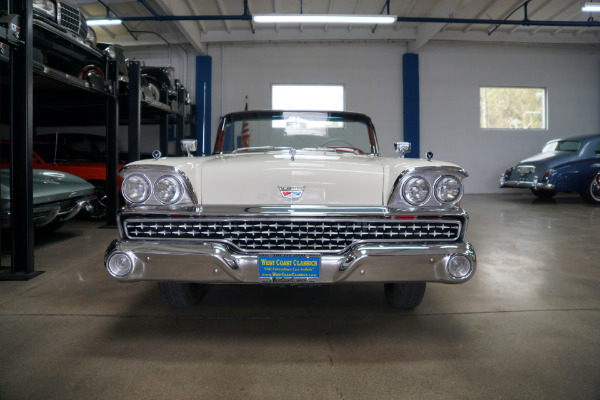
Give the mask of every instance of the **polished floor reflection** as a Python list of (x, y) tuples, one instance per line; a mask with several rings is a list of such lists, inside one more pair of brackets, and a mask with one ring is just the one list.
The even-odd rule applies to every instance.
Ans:
[[(213, 286), (198, 306), (183, 310), (170, 309), (162, 302), (155, 283), (120, 284), (110, 279), (103, 267), (104, 250), (117, 233), (114, 229), (99, 229), (100, 224), (76, 220), (66, 223), (56, 241), (50, 240), (36, 251), (36, 269), (46, 271), (29, 282), (0, 282), (0, 399), (208, 398), (213, 399), (546, 399), (599, 399), (600, 391), (600, 207), (588, 205), (575, 195), (559, 195), (553, 202), (538, 202), (531, 195), (519, 194), (467, 195), (462, 203), (471, 216), (468, 236), (478, 253), (478, 271), (473, 279), (464, 285), (429, 284), (421, 307), (411, 312), (399, 312), (386, 306), (381, 285), (363, 285), (281, 288), (257, 286)], [(9, 264), (5, 254), (1, 265)]]

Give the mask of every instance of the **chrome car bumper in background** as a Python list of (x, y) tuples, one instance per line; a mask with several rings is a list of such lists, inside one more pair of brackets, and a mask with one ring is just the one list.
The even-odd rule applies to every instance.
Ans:
[[(57, 203), (38, 206), (33, 206), (33, 218), (34, 226), (39, 227), (47, 225), (56, 219), (66, 221), (74, 217), (87, 203), (89, 199), (82, 199), (73, 201), (71, 200)], [(5, 229), (10, 227), (10, 210), (7, 210), (0, 212), (0, 228)]]
[(554, 190), (555, 186), (554, 184), (544, 183), (539, 182), (537, 178), (532, 181), (523, 181), (507, 180), (503, 175), (499, 183), (499, 188), (528, 188), (538, 190)]
[(164, 281), (210, 283), (273, 283), (296, 284), (314, 283), (319, 284), (349, 282), (402, 282), (411, 281), (453, 283), (461, 283), (470, 279), (476, 268), (476, 253), (469, 242), (424, 244), (410, 243), (396, 245), (390, 244), (359, 244), (343, 254), (329, 255), (325, 254), (319, 255), (309, 254), (313, 257), (318, 256), (320, 260), (319, 278), (282, 279), (261, 278), (259, 271), (259, 254), (235, 254), (224, 244), (207, 242), (193, 243), (182, 241), (125, 240), (120, 242), (115, 240), (106, 251), (105, 265), (110, 275), (121, 282), (150, 281)]

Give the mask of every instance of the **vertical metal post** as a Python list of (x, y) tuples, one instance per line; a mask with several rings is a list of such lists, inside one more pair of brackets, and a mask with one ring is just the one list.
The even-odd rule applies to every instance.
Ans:
[(15, 47), (11, 59), (11, 106), (10, 151), (11, 231), (12, 237), (11, 252), (12, 260), (10, 280), (28, 280), (40, 273), (34, 271), (33, 192), (33, 163), (32, 152), (33, 130), (33, 66), (32, 62), (33, 44), (32, 2), (28, 0), (14, 0), (13, 5), (13, 12), (21, 16), (21, 25), (20, 38), (25, 43)]
[(202, 140), (201, 155), (204, 155), (206, 136), (206, 104), (207, 86), (206, 82), (204, 82), (203, 89), (203, 101), (202, 108), (203, 106), (202, 117)]
[[(211, 154), (211, 98), (212, 64), (212, 58), (209, 56), (198, 56), (196, 59), (196, 83), (195, 87), (196, 113), (196, 118), (197, 124), (195, 136), (198, 141), (203, 143), (200, 154), (208, 155)], [(199, 131), (200, 121), (202, 121), (202, 129)]]
[(160, 151), (163, 156), (168, 156), (168, 114), (161, 113), (159, 120), (159, 131), (160, 147)]
[(141, 96), (140, 92), (141, 78), (141, 65), (139, 61), (131, 61), (128, 68), (129, 78), (129, 101), (128, 136), (128, 162), (136, 161), (140, 159), (140, 150), (139, 146), (140, 138), (141, 112)]
[(116, 219), (119, 201), (118, 182), (118, 137), (119, 121), (118, 76), (118, 65), (116, 61), (110, 60), (108, 64), (108, 79), (111, 80), (112, 90), (111, 95), (107, 97), (107, 117), (106, 126), (107, 148), (106, 170), (107, 192), (107, 226), (116, 226)]
[(419, 54), (407, 53), (403, 55), (403, 117), (404, 125), (403, 140), (412, 143), (412, 151), (406, 157), (415, 158), (420, 158), (420, 100), (419, 89), (420, 85), (419, 80)]
[(178, 108), (178, 112), (176, 115), (176, 154), (179, 156), (184, 155), (180, 145), (181, 141), (184, 137), (184, 107), (185, 101), (184, 90), (181, 88), (179, 88), (177, 94)]

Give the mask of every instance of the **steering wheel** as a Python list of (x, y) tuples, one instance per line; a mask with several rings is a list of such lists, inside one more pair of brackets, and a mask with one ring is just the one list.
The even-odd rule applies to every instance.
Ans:
[(341, 138), (331, 138), (333, 139), (329, 139), (320, 144), (318, 147), (323, 147), (328, 144), (336, 142), (340, 142), (348, 145), (349, 147), (354, 149), (355, 147), (353, 144), (346, 140)]

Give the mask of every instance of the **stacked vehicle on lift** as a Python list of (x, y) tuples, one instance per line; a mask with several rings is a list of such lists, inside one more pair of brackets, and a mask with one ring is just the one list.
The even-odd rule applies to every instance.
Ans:
[[(123, 47), (117, 44), (97, 43), (96, 35), (77, 6), (58, 0), (33, 0), (33, 68), (36, 73), (94, 91), (105, 93), (113, 93), (113, 83), (118, 86), (116, 93), (122, 98), (129, 96), (131, 90), (137, 90), (129, 84), (129, 61), (125, 56)], [(145, 105), (159, 108), (164, 112), (180, 113), (180, 99), (184, 98), (185, 104), (189, 104), (189, 93), (175, 77), (174, 68), (147, 66), (141, 63), (140, 99)], [(35, 162), (40, 157), (34, 156), (34, 168), (40, 168), (63, 172), (65, 177), (74, 174), (93, 185), (94, 190), (85, 208), (79, 200), (77, 210), (83, 207), (89, 216), (96, 219), (106, 217), (106, 144), (101, 160), (96, 158), (83, 168), (73, 168), (74, 162), (81, 166), (81, 160), (52, 157), (46, 159), (54, 162)], [(55, 149), (68, 147), (79, 140), (71, 135), (73, 142), (65, 142), (65, 135), (60, 146), (56, 135)], [(0, 0), (0, 14), (8, 16), (9, 0)], [(9, 190), (2, 191), (2, 205), (10, 204)], [(34, 196), (42, 192), (42, 187), (34, 186)], [(111, 77), (111, 63), (116, 64), (116, 73)], [(58, 179), (53, 175), (53, 183), (61, 182), (66, 179)], [(68, 197), (72, 191), (65, 188), (64, 193)], [(87, 194), (91, 191), (92, 186), (86, 184)], [(2, 213), (7, 217), (8, 211), (4, 207)], [(106, 141), (105, 137), (97, 136), (98, 140)], [(70, 154), (81, 153), (74, 151), (65, 151)], [(36, 171), (36, 176), (47, 172)], [(38, 224), (47, 224), (47, 218)], [(72, 212), (66, 213), (61, 214), (72, 216)], [(47, 145), (48, 138), (42, 141)], [(47, 183), (49, 179), (39, 181)], [(59, 227), (58, 222), (52, 226)]]

